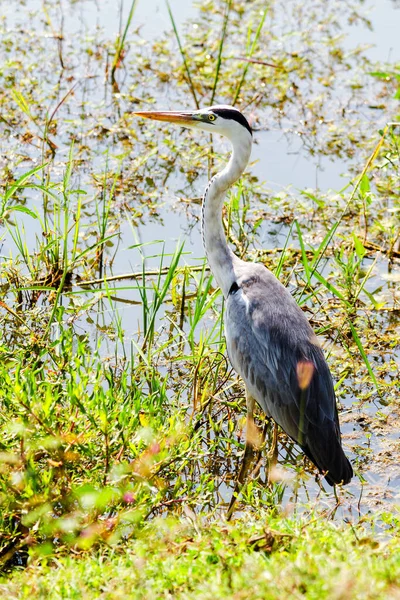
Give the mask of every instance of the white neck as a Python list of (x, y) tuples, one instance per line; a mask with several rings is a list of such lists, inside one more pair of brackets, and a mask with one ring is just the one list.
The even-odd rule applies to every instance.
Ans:
[(232, 147), (232, 153), (229, 161), (225, 168), (211, 179), (205, 191), (202, 206), (202, 227), (204, 248), (212, 272), (218, 285), (221, 289), (225, 298), (227, 297), (232, 284), (235, 280), (234, 265), (240, 261), (228, 246), (222, 223), (222, 211), (226, 190), (240, 177), (247, 165), (251, 153), (252, 137), (246, 131), (240, 135), (230, 136)]

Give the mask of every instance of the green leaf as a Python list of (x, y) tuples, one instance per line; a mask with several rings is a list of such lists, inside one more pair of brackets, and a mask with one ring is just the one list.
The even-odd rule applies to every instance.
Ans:
[(31, 210), (21, 205), (18, 205), (10, 208), (9, 212), (13, 211), (17, 211), (22, 212), (28, 214), (35, 219), (37, 219), (38, 218), (36, 214)]
[(373, 371), (368, 358), (366, 354), (361, 341), (354, 327), (350, 321), (348, 323), (352, 333), (353, 338), (356, 344), (363, 359), (369, 374), (374, 384), (379, 395), (380, 395), (380, 389), (375, 375)]
[(387, 79), (391, 77), (391, 74), (386, 72), (376, 71), (374, 72), (369, 72), (368, 74), (374, 77), (383, 79)]
[(362, 197), (365, 197), (366, 194), (370, 192), (370, 184), (369, 179), (367, 174), (365, 173), (362, 178), (360, 182), (359, 189)]
[(321, 283), (334, 295), (343, 302), (346, 306), (350, 308), (351, 304), (348, 301), (338, 289), (332, 284), (323, 277), (318, 271), (314, 271), (313, 276)]
[(352, 237), (353, 236), (354, 245), (357, 256), (361, 259), (365, 256), (366, 252), (366, 250), (362, 242), (361, 241), (353, 231)]
[(48, 162), (47, 162), (32, 169), (25, 173), (8, 189), (6, 191), (3, 197), (2, 203), (3, 211), (7, 202), (14, 194), (19, 188), (23, 187), (25, 183), (30, 177), (38, 172), (47, 166)]
[(334, 222), (334, 224), (324, 237), (316, 252), (312, 261), (310, 265), (313, 270), (316, 270), (320, 261), (322, 258), (327, 247), (334, 235), (339, 225), (340, 221)]
[(365, 289), (363, 289), (363, 292), (368, 298), (371, 302), (375, 309), (375, 310), (379, 310), (385, 306), (386, 304), (386, 302), (385, 301), (381, 302), (377, 302), (373, 294), (374, 293), (371, 293)]

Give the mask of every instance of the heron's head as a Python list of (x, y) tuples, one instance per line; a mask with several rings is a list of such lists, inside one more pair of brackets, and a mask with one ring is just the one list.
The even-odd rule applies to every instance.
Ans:
[(229, 105), (218, 105), (208, 108), (192, 111), (155, 111), (135, 112), (135, 115), (155, 120), (170, 122), (186, 127), (224, 135), (233, 142), (239, 141), (251, 143), (252, 139), (252, 130), (247, 120), (239, 110)]

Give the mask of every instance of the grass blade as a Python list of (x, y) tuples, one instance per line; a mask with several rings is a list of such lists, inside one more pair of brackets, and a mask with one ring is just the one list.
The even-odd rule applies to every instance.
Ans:
[(186, 58), (185, 52), (182, 46), (177, 28), (175, 22), (170, 5), (168, 0), (166, 0), (166, 3), (171, 22), (175, 35), (183, 62), (188, 80), (189, 86), (197, 109), (201, 108), (200, 107), (197, 98), (193, 82), (191, 76), (188, 64)]
[(310, 281), (311, 277), (309, 265), (304, 243), (299, 225), (297, 221), (295, 221), (296, 228), (298, 235), (301, 248), (302, 260), (307, 280), (307, 284), (310, 285)]
[(343, 302), (343, 303), (347, 308), (351, 308), (351, 306), (352, 306), (341, 292), (332, 284), (328, 281), (317, 271), (316, 270), (313, 274), (313, 275), (326, 289)]
[(275, 270), (275, 276), (279, 279), (280, 274), (281, 274), (285, 259), (287, 246), (289, 242), (289, 240), (292, 234), (293, 224), (295, 222), (292, 222), (287, 236), (285, 242), (277, 267)]
[(379, 395), (381, 394), (378, 382), (370, 364), (369, 360), (365, 352), (361, 341), (352, 323), (349, 321), (348, 323), (352, 333), (353, 338), (356, 344), (363, 359), (369, 374), (374, 384)]
[(111, 80), (114, 85), (115, 82), (115, 72), (117, 68), (120, 63), (122, 51), (123, 51), (127, 34), (132, 20), (135, 7), (136, 3), (136, 0), (133, 0), (131, 6), (127, 21), (122, 35), (118, 42), (116, 53), (112, 64), (111, 73)]
[(239, 96), (241, 89), (247, 74), (249, 68), (251, 63), (248, 59), (251, 59), (256, 48), (266, 17), (268, 10), (268, 5), (265, 9), (260, 22), (257, 29), (254, 39), (251, 45), (250, 51), (246, 58), (248, 62), (246, 62), (241, 78), (236, 89), (234, 97), (232, 101), (232, 105), (235, 105)]
[(19, 178), (5, 193), (2, 200), (0, 219), (3, 215), (8, 201), (15, 193), (18, 189), (24, 187), (25, 182), (33, 175), (45, 168), (49, 162), (46, 162), (36, 167), (35, 167), (22, 175)]
[(222, 52), (225, 39), (230, 10), (232, 4), (232, 0), (227, 0), (226, 10), (225, 12), (222, 30), (220, 42), (218, 51), (218, 55), (216, 69), (211, 98), (210, 103), (212, 106), (214, 101), (219, 76), (222, 59)]
[(340, 220), (335, 223), (327, 233), (319, 246), (311, 263), (312, 272), (311, 276), (313, 275), (315, 270), (317, 269), (322, 258), (325, 252), (325, 251), (333, 237), (339, 225)]

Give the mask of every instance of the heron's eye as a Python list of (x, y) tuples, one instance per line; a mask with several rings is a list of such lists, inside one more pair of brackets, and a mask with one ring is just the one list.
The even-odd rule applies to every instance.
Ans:
[(216, 117), (215, 115), (211, 114), (209, 115), (208, 116), (208, 120), (211, 121), (215, 121)]

